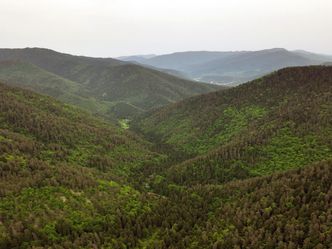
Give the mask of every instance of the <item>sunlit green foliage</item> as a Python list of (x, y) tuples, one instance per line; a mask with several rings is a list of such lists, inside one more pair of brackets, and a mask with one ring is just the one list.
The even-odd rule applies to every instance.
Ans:
[(129, 124), (130, 120), (128, 119), (120, 119), (119, 122), (120, 127), (123, 129), (129, 129)]
[(178, 154), (185, 152), (192, 155), (199, 155), (179, 163), (174, 163), (162, 168), (157, 168), (156, 172), (177, 184), (186, 185), (227, 182), (236, 179), (241, 179), (253, 176), (270, 174), (276, 172), (304, 166), (320, 160), (332, 157), (331, 141), (332, 133), (331, 125), (332, 115), (332, 95), (331, 67), (305, 67), (284, 69), (262, 78), (235, 88), (192, 98), (150, 113), (139, 120), (136, 128), (148, 136), (153, 142), (170, 144)]
[[(324, 67), (284, 69), (272, 75), (236, 88), (191, 99), (148, 115), (140, 121), (151, 143), (129, 131), (125, 119), (117, 126), (95, 117), (77, 108), (58, 102), (51, 98), (0, 84), (0, 248), (67, 248), (160, 249), (281, 248), (331, 248), (332, 214), (332, 163), (331, 140), (332, 101), (332, 68)], [(154, 127), (160, 134), (149, 133)], [(130, 128), (137, 124), (135, 120), (130, 123)]]

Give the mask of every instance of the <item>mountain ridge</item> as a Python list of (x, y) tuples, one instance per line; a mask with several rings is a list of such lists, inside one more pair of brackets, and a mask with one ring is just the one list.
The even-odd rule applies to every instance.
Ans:
[(151, 109), (197, 94), (215, 90), (220, 87), (203, 83), (195, 82), (183, 79), (152, 69), (129, 63), (125, 63), (111, 58), (93, 58), (59, 53), (53, 50), (36, 48), (29, 48), (25, 49), (0, 49), (0, 61), (16, 60), (32, 64), (42, 69), (75, 83), (79, 89), (76, 93), (71, 92), (78, 101), (75, 102), (79, 104), (82, 99), (81, 107), (91, 104), (88, 109), (95, 110), (97, 107), (101, 109), (100, 113), (111, 118), (127, 118), (135, 114), (135, 112), (141, 110), (145, 111)]
[(331, 56), (312, 53), (305, 51), (292, 51), (281, 48), (274, 48), (255, 51), (215, 51), (197, 51), (179, 52), (156, 56), (150, 59), (141, 58), (140, 63), (162, 68), (167, 68), (179, 71), (184, 73), (190, 78), (208, 82), (228, 85), (231, 84), (236, 85), (263, 76), (263, 75), (282, 68), (292, 66), (300, 66), (317, 65), (329, 60)]

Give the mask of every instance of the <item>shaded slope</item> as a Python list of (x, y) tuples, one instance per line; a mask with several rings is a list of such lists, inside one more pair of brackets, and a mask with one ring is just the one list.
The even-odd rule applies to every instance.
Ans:
[(123, 100), (144, 109), (150, 109), (151, 106), (155, 107), (159, 107), (196, 94), (219, 88), (216, 86), (207, 85), (182, 79), (166, 74), (160, 72), (156, 70), (148, 69), (137, 65), (129, 64), (128, 65), (112, 67), (112, 75), (106, 75), (105, 81), (96, 81), (98, 86), (91, 88), (91, 90), (95, 96), (103, 96), (102, 99), (107, 100)]
[(117, 117), (125, 117), (131, 114), (126, 112), (127, 108), (112, 108), (120, 102), (124, 105), (133, 105), (138, 110), (144, 111), (180, 100), (186, 97), (215, 90), (217, 86), (194, 82), (182, 79), (154, 70), (145, 68), (141, 66), (122, 62), (113, 59), (103, 58), (92, 58), (59, 53), (51, 50), (35, 48), (30, 49), (0, 49), (0, 60), (19, 60), (33, 64), (61, 77), (77, 83), (80, 87), (79, 92), (80, 97), (91, 98), (97, 99), (97, 103), (92, 104), (104, 106), (106, 103), (106, 110), (102, 111), (109, 114), (114, 110), (121, 110), (113, 115)]
[(79, 87), (79, 84), (65, 79), (54, 74), (48, 72), (32, 64), (19, 61), (2, 61), (0, 64), (0, 73), (1, 81), (5, 81), (9, 83), (6, 84), (17, 84), (25, 88), (49, 95), (54, 97), (58, 97), (63, 95), (68, 92), (77, 91)]
[(10, 85), (23, 87), (23, 88), (32, 90), (36, 92), (48, 95), (56, 98), (66, 103), (77, 105), (93, 113), (100, 114), (105, 114), (111, 104), (111, 103), (100, 101), (92, 97), (88, 97), (88, 91), (80, 84), (49, 72), (33, 64), (20, 61), (2, 61), (0, 64), (0, 80), (5, 82)]
[(191, 98), (151, 113), (138, 122), (139, 128), (148, 136), (159, 139), (159, 142), (168, 144), (182, 153), (202, 155), (171, 167), (163, 173), (178, 184), (189, 184), (221, 182), (229, 181), (236, 178), (245, 178), (256, 175), (269, 174), (273, 172), (306, 165), (332, 156), (331, 142), (332, 134), (331, 126), (332, 114), (332, 103), (331, 99), (332, 89), (332, 67), (304, 67), (284, 69), (255, 81), (227, 90)]
[(132, 134), (119, 129), (111, 124), (95, 118), (80, 109), (63, 104), (51, 98), (43, 96), (17, 88), (11, 88), (1, 84), (0, 98), (1, 104), (0, 106), (1, 128), (3, 132), (18, 133), (22, 136), (26, 136), (36, 144), (41, 143), (37, 153), (41, 159), (48, 161), (59, 161), (76, 164), (77, 163), (82, 166), (91, 167), (102, 167), (103, 170), (116, 171), (123, 173), (133, 165), (138, 165), (146, 159), (152, 158), (154, 154), (149, 152), (147, 143)]
[(46, 70), (64, 77), (75, 81), (75, 76), (77, 77), (83, 71), (94, 65), (96, 69), (100, 66), (112, 66), (116, 65), (125, 64), (123, 62), (110, 58), (94, 58), (82, 56), (74, 56), (69, 54), (61, 53), (49, 49), (37, 48), (26, 48), (24, 49), (0, 49), (0, 60), (20, 60), (34, 64)]

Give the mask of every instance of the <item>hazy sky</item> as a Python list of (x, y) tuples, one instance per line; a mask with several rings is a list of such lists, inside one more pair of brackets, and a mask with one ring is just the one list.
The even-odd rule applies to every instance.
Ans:
[(0, 0), (0, 47), (44, 47), (70, 53), (104, 57), (137, 54), (155, 53), (159, 54), (178, 51), (197, 50), (255, 50), (276, 47), (284, 47), (290, 49), (303, 49), (318, 52), (332, 54), (332, 0)]

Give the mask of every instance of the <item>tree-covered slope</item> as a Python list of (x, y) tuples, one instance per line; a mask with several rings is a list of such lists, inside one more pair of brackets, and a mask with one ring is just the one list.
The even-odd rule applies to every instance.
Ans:
[[(113, 117), (126, 117), (158, 107), (181, 100), (187, 97), (215, 90), (219, 88), (218, 86), (195, 82), (175, 77), (165, 73), (133, 64), (125, 63), (114, 59), (104, 58), (93, 58), (59, 53), (51, 50), (35, 48), (28, 49), (0, 49), (0, 61), (13, 60), (17, 60), (32, 64), (62, 78), (75, 83), (78, 88), (74, 93), (73, 98), (76, 98), (76, 104), (87, 109), (99, 109), (101, 113)], [(29, 72), (27, 69), (22, 72), (19, 67), (12, 71), (12, 74), (16, 73), (22, 76), (26, 72), (28, 81), (34, 88), (40, 88), (41, 83), (40, 79), (36, 79), (35, 86), (30, 76), (35, 70)], [(61, 91), (65, 92), (68, 90), (56, 81), (50, 82), (45, 77), (45, 85), (53, 84)], [(22, 78), (19, 82), (26, 84)]]
[(88, 68), (94, 65), (95, 68), (109, 66), (121, 65), (126, 64), (116, 59), (108, 58), (95, 58), (83, 56), (75, 56), (68, 54), (57, 52), (49, 49), (39, 48), (26, 48), (22, 49), (0, 49), (0, 60), (19, 60), (33, 64), (38, 66), (46, 70), (69, 79), (75, 75), (78, 77), (79, 72)]
[(331, 144), (332, 132), (331, 128), (332, 112), (332, 67), (316, 66), (318, 67), (301, 67), (284, 69), (262, 78), (235, 88), (192, 98), (150, 113), (137, 122), (138, 129), (151, 138), (160, 143), (165, 143), (177, 150), (179, 154), (197, 155), (199, 156), (173, 166), (164, 170), (164, 174), (178, 184), (189, 184), (223, 182), (238, 178), (245, 178), (251, 176), (268, 174), (306, 165), (332, 156)]
[(10, 85), (17, 86), (54, 97), (63, 102), (79, 106), (93, 113), (103, 115), (109, 110), (109, 106), (113, 106), (111, 102), (106, 102), (100, 101), (93, 97), (88, 96), (89, 91), (87, 90), (80, 84), (49, 72), (33, 64), (20, 61), (2, 61), (0, 64), (0, 80)]
[[(127, 169), (138, 166), (146, 160), (154, 159), (155, 153), (149, 152), (149, 144), (136, 136), (113, 125), (102, 120), (95, 118), (82, 110), (59, 102), (49, 97), (39, 95), (29, 91), (22, 90), (18, 88), (11, 88), (5, 85), (1, 84), (0, 93), (0, 116), (2, 137), (1, 142), (9, 146), (12, 140), (17, 135), (18, 140), (27, 140), (26, 148), (28, 152), (33, 152), (41, 160), (49, 162), (58, 162), (78, 164), (82, 166), (97, 168), (111, 172), (112, 171), (125, 174)], [(22, 161), (27, 159), (22, 155)]]
[[(332, 174), (332, 162), (330, 160), (320, 162), (301, 169), (290, 171), (272, 176), (255, 178), (241, 181), (236, 181), (223, 185), (199, 185), (188, 190), (170, 188), (170, 196), (177, 196), (177, 205), (187, 209), (183, 213), (194, 213), (193, 210), (200, 209), (201, 214), (197, 216), (197, 223), (186, 232), (186, 225), (182, 225), (181, 218), (177, 222), (176, 233), (171, 233), (172, 248), (211, 248), (215, 249), (244, 248), (252, 249), (261, 248), (285, 248), (322, 248), (326, 249), (332, 247), (331, 233), (332, 229), (332, 212), (331, 208), (332, 202), (332, 190), (331, 186)], [(184, 239), (177, 243), (176, 237), (178, 233)]]
[(71, 248), (85, 247), (90, 248), (97, 244), (98, 232), (105, 233), (104, 242), (110, 246), (121, 244), (121, 240), (113, 241), (125, 227), (121, 228), (122, 220), (131, 219), (137, 215), (147, 215), (154, 204), (153, 197), (151, 203), (146, 200), (151, 197), (143, 195), (126, 185), (131, 170), (149, 163), (158, 163), (163, 157), (149, 150), (150, 145), (133, 134), (120, 129), (81, 110), (61, 103), (52, 98), (39, 95), (29, 91), (10, 87), (0, 83), (0, 248), (32, 248), (40, 246), (52, 247), (56, 244)]
[[(331, 248), (331, 196), (332, 166), (326, 146), (331, 146), (330, 101), (330, 68), (299, 68), (280, 71), (276, 75), (242, 86), (254, 94), (245, 101), (264, 104), (265, 111), (257, 121), (249, 119), (248, 126), (235, 133), (209, 156), (172, 166), (165, 156), (151, 151), (151, 144), (129, 132), (118, 128), (79, 109), (29, 91), (0, 84), (0, 248), (109, 248), (124, 249), (135, 248), (176, 249), (281, 248)], [(266, 176), (228, 182), (233, 179), (249, 177), (239, 161), (248, 159), (256, 163), (261, 161), (259, 151), (249, 148), (262, 145), (270, 150), (264, 155), (283, 156), (283, 170), (294, 168), (294, 160), (298, 160), (298, 169)], [(267, 89), (270, 84), (287, 86), (287, 99), (274, 110), (275, 100), (266, 91), (266, 101), (258, 89)], [(293, 136), (304, 137), (307, 143), (306, 152), (314, 157), (306, 160), (294, 156), (293, 145), (301, 151), (304, 145), (298, 146), (298, 139), (283, 138), (291, 130)], [(270, 134), (281, 134), (281, 140), (272, 149), (265, 144), (275, 144), (266, 141), (276, 136)], [(226, 102), (240, 107), (241, 102), (228, 97)], [(321, 154), (317, 154), (317, 143), (324, 147)], [(236, 176), (227, 178), (227, 174), (235, 172)], [(277, 97), (286, 94), (275, 91)], [(243, 142), (246, 136), (252, 144)], [(246, 150), (251, 153), (249, 157), (245, 157)], [(308, 85), (314, 79), (317, 84)], [(325, 89), (325, 95), (321, 95), (321, 89)], [(195, 164), (199, 159), (203, 163)], [(195, 114), (200, 114), (197, 108)]]

